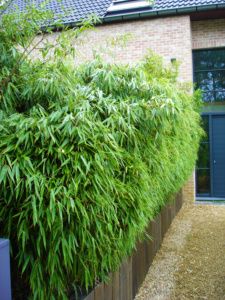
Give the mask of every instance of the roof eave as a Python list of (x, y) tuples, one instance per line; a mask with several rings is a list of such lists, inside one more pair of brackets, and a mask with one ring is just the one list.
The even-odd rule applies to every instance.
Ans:
[(102, 20), (103, 23), (107, 23), (112, 22), (127, 20), (136, 20), (146, 18), (151, 18), (169, 16), (182, 15), (197, 12), (213, 11), (218, 10), (225, 8), (225, 4), (219, 4), (215, 5), (211, 5), (193, 6), (189, 7), (172, 9), (158, 10), (154, 10), (146, 12), (133, 13), (123, 14), (119, 14), (111, 16), (105, 16)]

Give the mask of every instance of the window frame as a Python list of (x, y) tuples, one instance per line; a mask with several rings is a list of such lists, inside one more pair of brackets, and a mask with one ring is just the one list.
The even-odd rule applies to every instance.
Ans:
[[(217, 68), (211, 69), (213, 68), (205, 69), (200, 69), (196, 70), (195, 66), (195, 62), (194, 57), (195, 53), (205, 51), (214, 51), (224, 50), (224, 54), (225, 52), (225, 47), (223, 46), (221, 47), (206, 48), (194, 49), (192, 51), (192, 59), (193, 77), (193, 82), (196, 86), (197, 83), (196, 78), (196, 74), (200, 74), (206, 72), (214, 72), (218, 71), (223, 72), (223, 70), (225, 74), (225, 65), (222, 69), (220, 68), (215, 69)], [(213, 88), (213, 90), (206, 91), (202, 91), (202, 94), (207, 93), (212, 93), (214, 98), (214, 100), (210, 101), (202, 101), (206, 104), (204, 105), (211, 104), (224, 104), (225, 106), (225, 96), (223, 101), (217, 101), (216, 98), (216, 94), (219, 92), (224, 92), (225, 95), (225, 87), (224, 90), (219, 89), (215, 89)], [(214, 87), (215, 82), (213, 77), (213, 85)]]

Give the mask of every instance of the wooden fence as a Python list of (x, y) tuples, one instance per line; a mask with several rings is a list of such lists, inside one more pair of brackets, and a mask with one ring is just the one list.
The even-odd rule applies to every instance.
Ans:
[(182, 206), (183, 199), (182, 198), (182, 192), (180, 192), (174, 201), (163, 208), (160, 214), (152, 221), (150, 223), (147, 229), (148, 234), (152, 237), (151, 241), (147, 240), (138, 243), (135, 251), (132, 256), (125, 261), (117, 272), (111, 274), (109, 283), (107, 284), (102, 283), (97, 286), (86, 296), (81, 299), (84, 300), (133, 300), (135, 297), (141, 285), (144, 280), (149, 268), (152, 263), (153, 259), (160, 247), (162, 240), (172, 221)]

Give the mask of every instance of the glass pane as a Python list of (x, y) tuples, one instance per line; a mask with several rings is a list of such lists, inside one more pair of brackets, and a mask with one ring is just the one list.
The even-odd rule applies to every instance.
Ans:
[(213, 67), (216, 69), (224, 69), (225, 67), (225, 50), (223, 49), (216, 49), (208, 51), (210, 52), (210, 58), (213, 63)]
[(210, 170), (208, 169), (204, 170), (197, 170), (197, 194), (210, 194)]
[[(195, 52), (194, 53), (194, 63), (195, 69), (200, 70), (208, 69), (209, 67), (209, 61), (212, 61), (209, 59), (210, 57), (209, 51), (197, 51)], [(211, 65), (210, 65), (211, 67), (213, 66)]]
[(201, 89), (204, 92), (213, 91), (214, 89), (214, 85), (213, 74), (214, 76), (213, 72), (209, 71), (210, 72), (199, 72), (195, 73), (195, 80), (197, 88)]
[(213, 49), (211, 50), (203, 50), (194, 52), (194, 62), (195, 70), (200, 70), (219, 69), (225, 69), (225, 49)]
[(214, 92), (206, 92), (202, 93), (202, 100), (205, 102), (211, 102), (215, 101), (215, 97)]
[(200, 146), (198, 156), (197, 167), (200, 168), (208, 168), (210, 167), (210, 163), (209, 148), (209, 143), (201, 143)]
[(209, 140), (209, 117), (207, 116), (202, 116), (202, 126), (206, 134), (205, 138), (204, 136), (202, 142), (208, 142)]
[(224, 90), (225, 92), (225, 71), (215, 71), (213, 75), (214, 79), (214, 89), (217, 90)]
[(214, 99), (218, 102), (225, 101), (225, 89), (224, 91), (216, 92), (216, 99)]

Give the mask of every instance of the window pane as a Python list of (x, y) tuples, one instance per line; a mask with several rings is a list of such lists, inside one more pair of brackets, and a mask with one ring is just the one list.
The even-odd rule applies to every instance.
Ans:
[(195, 80), (197, 87), (198, 88), (199, 88), (203, 91), (207, 92), (209, 91), (213, 91), (214, 89), (213, 72), (209, 72), (211, 71), (207, 72), (199, 72), (195, 74)]
[(223, 49), (214, 49), (212, 50), (206, 50), (198, 51), (194, 52), (194, 62), (195, 70), (200, 70), (219, 69), (225, 69), (225, 58), (224, 54), (225, 50)]
[(215, 101), (215, 99), (214, 92), (206, 92), (202, 93), (202, 100), (205, 102), (211, 102)]
[(209, 168), (210, 166), (209, 148), (209, 144), (207, 143), (201, 143), (200, 146), (198, 156), (197, 167), (200, 168)]
[(207, 116), (202, 116), (202, 126), (206, 134), (205, 138), (204, 136), (202, 142), (208, 142), (209, 140), (209, 117)]
[(218, 69), (223, 69), (225, 68), (225, 64), (224, 49), (216, 49), (208, 51), (210, 52), (210, 58), (213, 64), (213, 68)]
[(201, 70), (208, 69), (208, 68), (213, 66), (211, 65), (209, 65), (209, 61), (212, 61), (209, 59), (210, 57), (209, 51), (196, 51), (194, 54), (194, 65), (196, 70)]
[(225, 71), (215, 71), (213, 75), (214, 79), (214, 89), (217, 90), (224, 90), (225, 92)]
[(206, 170), (197, 170), (197, 193), (200, 194), (210, 194), (210, 170), (208, 169)]
[(216, 92), (216, 100), (217, 102), (224, 101), (225, 101), (225, 89), (224, 91)]

